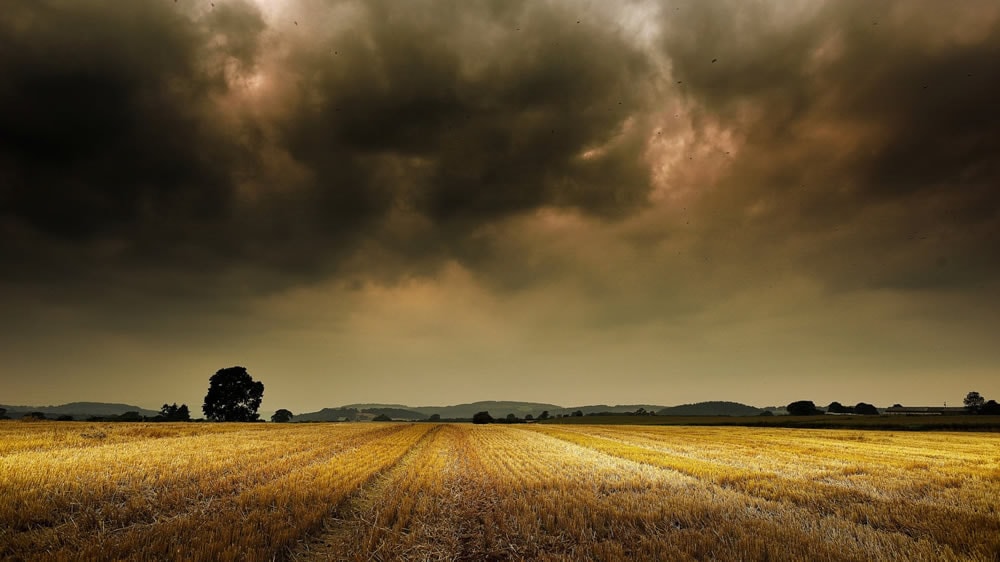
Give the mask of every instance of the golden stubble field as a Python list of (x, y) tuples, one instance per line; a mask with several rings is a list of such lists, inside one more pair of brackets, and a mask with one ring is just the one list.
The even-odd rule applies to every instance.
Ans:
[(0, 560), (14, 560), (568, 560), (1000, 560), (1000, 434), (700, 427), (410, 424), (109, 424), (0, 421)]

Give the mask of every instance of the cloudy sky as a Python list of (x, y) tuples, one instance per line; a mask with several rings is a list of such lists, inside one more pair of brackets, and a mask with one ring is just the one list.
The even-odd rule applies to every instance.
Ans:
[(263, 409), (302, 411), (360, 401), (434, 405), (489, 399), (544, 401), (564, 405), (732, 400), (762, 406), (798, 400), (957, 405), (970, 389), (1000, 399), (1000, 4), (992, 0), (882, 2), (878, 1), (315, 0), (12, 0), (0, 13), (0, 403), (40, 405), (80, 400), (121, 401), (149, 407), (176, 400), (200, 408), (209, 377), (222, 366), (243, 365), (266, 386)]

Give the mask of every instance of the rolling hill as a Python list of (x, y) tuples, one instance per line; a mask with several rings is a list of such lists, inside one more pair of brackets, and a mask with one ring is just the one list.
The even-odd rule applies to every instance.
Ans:
[(684, 416), (755, 416), (760, 414), (763, 409), (735, 402), (721, 401), (709, 401), (697, 403), (681, 405), (663, 408), (656, 411), (657, 415)]
[(44, 406), (0, 405), (0, 408), (7, 409), (7, 417), (18, 418), (30, 412), (41, 412), (50, 417), (68, 415), (77, 420), (84, 420), (94, 416), (99, 417), (116, 416), (132, 411), (144, 416), (155, 416), (160, 412), (127, 404), (95, 402), (74, 402), (56, 406)]

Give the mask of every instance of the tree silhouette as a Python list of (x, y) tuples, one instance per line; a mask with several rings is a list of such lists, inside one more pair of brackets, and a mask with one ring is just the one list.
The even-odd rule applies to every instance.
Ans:
[(431, 415), (428, 419), (428, 421), (435, 422), (437, 422), (441, 420), (441, 415), (436, 413)]
[(472, 419), (474, 424), (487, 424), (492, 422), (493, 420), (488, 411), (475, 413)]
[(186, 404), (181, 404), (179, 407), (175, 402), (172, 405), (164, 404), (161, 408), (159, 416), (166, 421), (190, 421), (190, 413)]
[(548, 410), (544, 411), (540, 414), (538, 419), (540, 420), (544, 420), (549, 419), (550, 416)]
[(271, 421), (277, 423), (286, 423), (290, 421), (293, 417), (292, 412), (286, 409), (278, 409), (271, 417)]
[(827, 410), (830, 413), (835, 413), (840, 414), (847, 413), (851, 413), (854, 411), (852, 409), (844, 406), (840, 403), (835, 400), (828, 405)]
[(1000, 403), (998, 403), (994, 400), (990, 400), (985, 402), (981, 408), (979, 409), (979, 413), (983, 415), (1000, 415)]
[(803, 400), (790, 403), (786, 407), (786, 409), (790, 415), (799, 416), (820, 415), (824, 413), (817, 409), (814, 403), (810, 401)]
[(259, 417), (257, 411), (262, 400), (264, 385), (258, 381), (254, 381), (245, 368), (240, 366), (220, 369), (210, 379), (210, 386), (203, 405), (203, 412), (210, 421), (221, 421), (246, 422), (257, 421)]
[(874, 405), (862, 402), (860, 402), (853, 407), (853, 412), (860, 415), (879, 415), (878, 409)]
[(974, 414), (979, 412), (986, 400), (976, 391), (970, 391), (963, 400), (965, 407), (969, 412)]

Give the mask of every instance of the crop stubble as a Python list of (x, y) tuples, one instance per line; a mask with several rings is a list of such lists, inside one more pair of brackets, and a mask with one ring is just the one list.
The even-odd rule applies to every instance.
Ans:
[(0, 432), (0, 559), (351, 560), (697, 560), (709, 559), (892, 560), (997, 560), (1000, 552), (1000, 437), (994, 434), (694, 427), (411, 424), (115, 424), (2, 422)]

